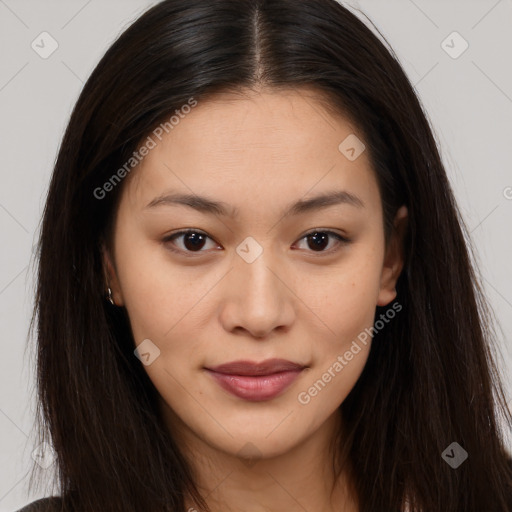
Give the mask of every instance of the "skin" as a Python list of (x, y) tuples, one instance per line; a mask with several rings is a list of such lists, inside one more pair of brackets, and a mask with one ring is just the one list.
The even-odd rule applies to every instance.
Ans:
[[(338, 408), (358, 380), (368, 357), (371, 340), (323, 388), (305, 404), (299, 402), (298, 394), (308, 390), (351, 346), (361, 332), (373, 326), (376, 305), (387, 306), (396, 296), (395, 285), (403, 266), (402, 244), (407, 215), (405, 205), (398, 211), (391, 243), (385, 248), (381, 198), (366, 150), (353, 162), (338, 150), (339, 143), (358, 130), (346, 119), (326, 113), (311, 91), (305, 89), (289, 91), (259, 90), (236, 95), (224, 93), (199, 104), (168, 133), (125, 180), (114, 227), (113, 252), (103, 252), (107, 277), (116, 305), (127, 308), (136, 345), (149, 338), (161, 354), (145, 369), (160, 395), (162, 416), (196, 471), (198, 484), (213, 511), (358, 511), (346, 472), (336, 481), (331, 471), (332, 439), (341, 422)], [(287, 359), (308, 366), (285, 392), (269, 401), (250, 402), (229, 394), (203, 368), (237, 360), (261, 361), (273, 357)], [(219, 217), (184, 206), (168, 204), (146, 207), (155, 198), (171, 191), (203, 195), (238, 209), (237, 217)], [(289, 204), (330, 190), (345, 190), (359, 197), (365, 207), (340, 204), (284, 218), (282, 213)], [(339, 242), (332, 235), (320, 251), (304, 236), (314, 229), (333, 231), (352, 240), (348, 243)], [(195, 228), (208, 236), (196, 251), (185, 235), (164, 243), (163, 238), (186, 228)], [(264, 252), (249, 264), (235, 250), (250, 235)]]

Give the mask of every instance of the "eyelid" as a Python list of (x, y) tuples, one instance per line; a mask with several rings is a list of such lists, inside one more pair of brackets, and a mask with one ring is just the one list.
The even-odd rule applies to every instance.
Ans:
[[(171, 246), (173, 239), (178, 238), (183, 235), (194, 233), (202, 235), (207, 238), (217, 243), (213, 238), (201, 229), (191, 228), (186, 228), (167, 235), (161, 240), (164, 245), (171, 241)], [(167, 249), (186, 257), (194, 257), (199, 256), (203, 253), (210, 251), (201, 250), (196, 252), (192, 251), (184, 251), (184, 250), (172, 247), (170, 247)]]
[(299, 240), (300, 240), (310, 235), (317, 233), (326, 233), (332, 235), (333, 235), (341, 240), (346, 242), (350, 242), (352, 240), (345, 235), (333, 230), (332, 229), (319, 227), (320, 228), (314, 228), (309, 230), (300, 237)]
[(327, 228), (315, 228), (310, 230), (301, 236), (297, 241), (301, 241), (307, 237), (316, 233), (321, 233), (326, 234), (332, 236), (337, 239), (338, 242), (337, 247), (322, 251), (318, 251), (307, 250), (307, 252), (314, 257), (326, 257), (333, 254), (337, 253), (342, 247), (352, 242), (352, 240), (346, 236)]

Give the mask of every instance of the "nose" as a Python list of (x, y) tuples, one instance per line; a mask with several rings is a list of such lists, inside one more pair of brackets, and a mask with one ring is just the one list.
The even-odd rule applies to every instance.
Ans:
[(221, 323), (227, 332), (243, 331), (258, 339), (268, 339), (272, 332), (277, 330), (286, 331), (290, 329), (295, 317), (294, 301), (295, 295), (287, 281), (287, 273), (275, 262), (270, 262), (265, 256), (265, 252), (250, 264), (241, 258), (235, 258), (234, 267), (224, 281), (225, 290), (223, 294), (226, 298), (223, 304), (220, 316)]

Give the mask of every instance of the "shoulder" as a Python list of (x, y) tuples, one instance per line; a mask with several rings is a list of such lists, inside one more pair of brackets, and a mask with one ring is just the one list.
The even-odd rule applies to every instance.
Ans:
[(47, 498), (43, 498), (33, 502), (27, 505), (21, 509), (16, 512), (61, 512), (61, 497), (49, 497)]

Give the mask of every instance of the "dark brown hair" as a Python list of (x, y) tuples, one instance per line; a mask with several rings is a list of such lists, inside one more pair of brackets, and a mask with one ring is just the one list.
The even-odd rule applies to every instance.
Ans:
[[(396, 286), (402, 312), (375, 334), (367, 364), (352, 391), (340, 407), (346, 428), (337, 453), (349, 459), (361, 512), (402, 511), (408, 499), (411, 512), (454, 512), (511, 511), (512, 479), (499, 422), (512, 426), (496, 364), (492, 317), (471, 262), (469, 235), (459, 212), (426, 115), (396, 56), (357, 16), (334, 0), (166, 0), (151, 8), (121, 34), (105, 54), (83, 88), (64, 135), (49, 188), (40, 237), (36, 306), (32, 326), (37, 322), (38, 417), (40, 441), (52, 442), (57, 456), (58, 480), (64, 510), (141, 512), (157, 510), (184, 511), (184, 493), (194, 496), (200, 508), (207, 508), (194, 484), (194, 474), (158, 414), (155, 389), (133, 351), (135, 346), (125, 309), (114, 307), (105, 300), (101, 245), (107, 243), (123, 183), (99, 200), (94, 194), (132, 155), (142, 141), (161, 122), (190, 100), (205, 101), (216, 93), (263, 87), (270, 89), (315, 88), (332, 110), (346, 116), (361, 129), (380, 189), (387, 237), (396, 211), (404, 203), (410, 211), (405, 242), (405, 266)], [(461, 466), (453, 470), (440, 455), (455, 440), (470, 454)]]

